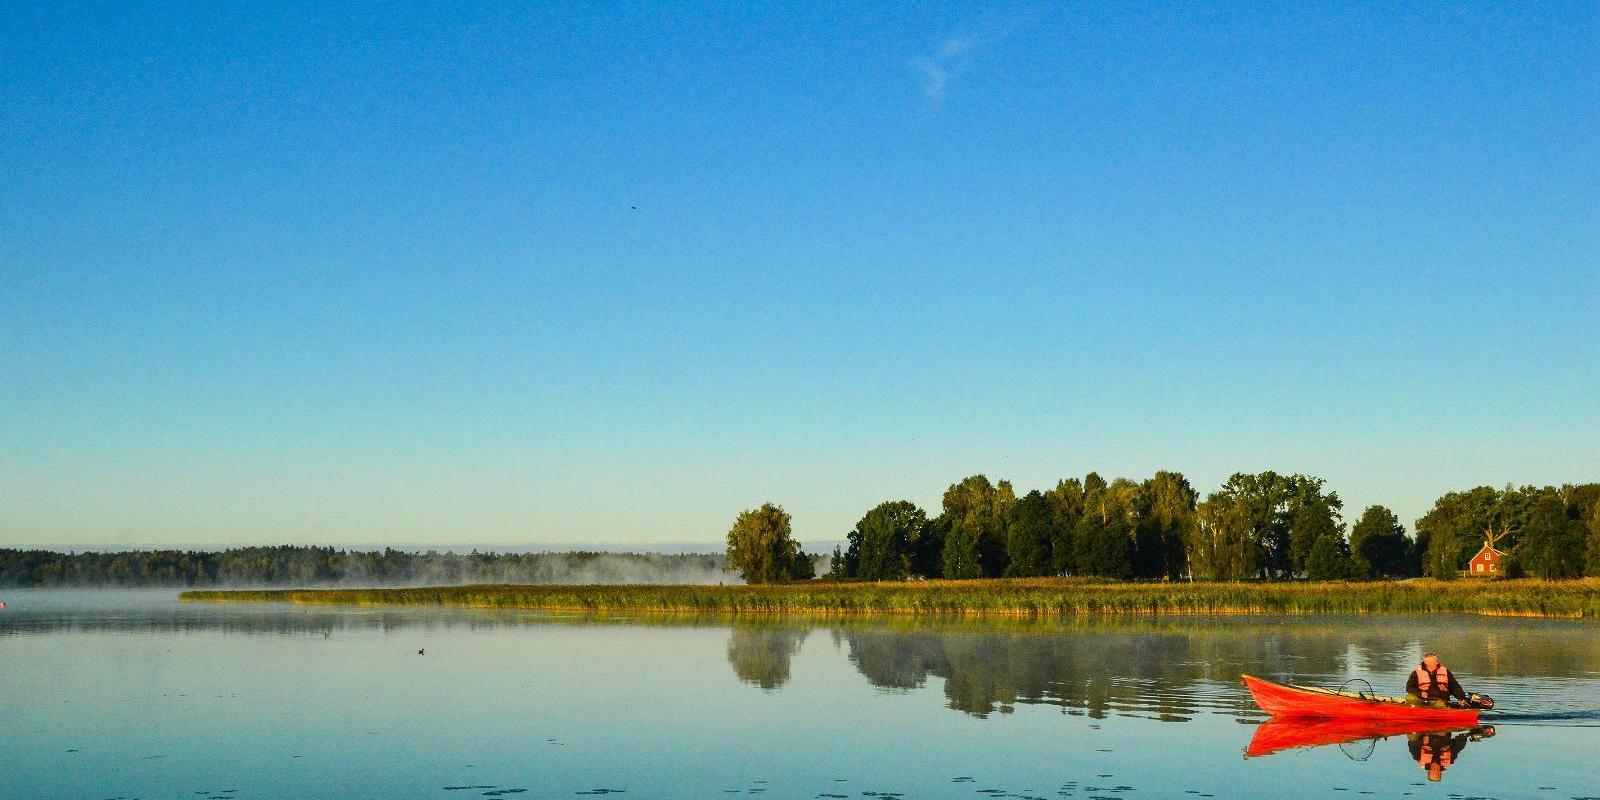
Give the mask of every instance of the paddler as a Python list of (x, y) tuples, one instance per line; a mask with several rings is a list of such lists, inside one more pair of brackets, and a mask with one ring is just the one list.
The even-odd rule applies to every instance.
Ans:
[(1447, 701), (1450, 697), (1456, 698), (1464, 704), (1468, 703), (1468, 697), (1455, 677), (1440, 661), (1437, 655), (1431, 652), (1424, 655), (1422, 661), (1409, 677), (1406, 686), (1406, 701), (1408, 705), (1420, 707), (1441, 708), (1449, 707)]

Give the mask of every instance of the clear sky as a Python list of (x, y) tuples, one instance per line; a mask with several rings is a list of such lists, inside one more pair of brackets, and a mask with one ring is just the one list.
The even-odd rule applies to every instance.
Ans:
[(719, 542), (737, 511), (771, 499), (792, 511), (801, 540), (836, 540), (877, 501), (906, 497), (935, 510), (946, 485), (976, 471), (1034, 488), (1089, 471), (1142, 478), (1161, 468), (1181, 470), (1205, 493), (1236, 471), (1272, 469), (1325, 476), (1353, 519), (1367, 503), (1390, 504), (1408, 524), (1449, 488), (1600, 480), (1600, 5), (1591, 2), (1324, 7), (1198, 4), (433, 4), (11, 3), (0, 17), (0, 544)]

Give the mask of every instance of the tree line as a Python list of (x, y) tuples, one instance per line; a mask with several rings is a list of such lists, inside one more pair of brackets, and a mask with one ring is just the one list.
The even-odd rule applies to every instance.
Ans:
[[(1373, 504), (1347, 526), (1342, 499), (1320, 478), (1301, 474), (1237, 473), (1202, 499), (1182, 473), (1161, 471), (1142, 482), (1120, 477), (1109, 482), (1094, 472), (1018, 496), (1010, 482), (975, 474), (947, 487), (936, 517), (906, 499), (887, 501), (867, 511), (833, 553), (828, 576), (843, 580), (1075, 576), (1130, 580), (1360, 580), (1422, 576), (1454, 579), (1491, 534), (1498, 549), (1509, 554), (1504, 566), (1507, 575), (1565, 578), (1600, 574), (1600, 484), (1479, 488), (1443, 495), (1410, 533), (1389, 508)], [(728, 563), (751, 583), (811, 578), (814, 563), (793, 539), (790, 515), (771, 503), (740, 514), (728, 536)]]
[(724, 557), (719, 554), (681, 554), (576, 552), (542, 553), (408, 551), (388, 548), (377, 552), (310, 546), (274, 546), (205, 551), (169, 550), (64, 553), (46, 550), (0, 549), (0, 587), (155, 587), (369, 585), (401, 585), (491, 583), (679, 583), (713, 582), (726, 577)]

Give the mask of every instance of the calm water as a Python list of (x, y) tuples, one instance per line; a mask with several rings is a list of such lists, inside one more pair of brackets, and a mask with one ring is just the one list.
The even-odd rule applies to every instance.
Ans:
[[(819, 797), (995, 798), (1324, 797), (1600, 797), (1600, 624), (1451, 618), (1140, 620), (1035, 623), (878, 621), (759, 624), (657, 619), (607, 620), (499, 612), (183, 605), (170, 594), (63, 594), (9, 592), (0, 619), (0, 798), (547, 798), (620, 793), (620, 798)], [(1468, 685), (1500, 701), (1494, 737), (1464, 743), (1438, 784), (1428, 783), (1403, 735), (1244, 757), (1262, 719), (1237, 681), (1242, 671), (1331, 685), (1358, 677), (1395, 692), (1423, 646), (1439, 649)]]

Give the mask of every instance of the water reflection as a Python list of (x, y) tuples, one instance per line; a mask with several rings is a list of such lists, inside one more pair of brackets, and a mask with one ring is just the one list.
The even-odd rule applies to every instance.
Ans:
[(1403, 737), (1409, 756), (1430, 781), (1441, 781), (1446, 770), (1459, 763), (1467, 744), (1495, 737), (1496, 729), (1491, 725), (1441, 731), (1417, 730), (1415, 723), (1398, 723), (1367, 720), (1311, 719), (1288, 719), (1274, 718), (1258, 726), (1246, 751), (1246, 757), (1263, 757), (1293, 749), (1337, 746), (1352, 760), (1365, 761), (1372, 757), (1380, 743), (1393, 738)]
[[(1249, 715), (1259, 713), (1237, 689), (1240, 674), (1258, 671), (1319, 679), (1363, 676), (1382, 686), (1386, 680), (1402, 688), (1407, 670), (1423, 644), (1405, 631), (1406, 626), (1345, 619), (1337, 623), (1188, 620), (1143, 621), (1119, 620), (1057, 625), (964, 625), (932, 622), (888, 624), (859, 623), (835, 628), (835, 639), (847, 649), (849, 659), (870, 684), (886, 691), (907, 691), (924, 686), (930, 677), (941, 678), (948, 707), (978, 717), (1011, 712), (1018, 704), (1050, 705), (1095, 719), (1115, 714), (1182, 722), (1208, 710)], [(1557, 627), (1483, 625), (1472, 619), (1451, 625), (1460, 673), (1493, 689), (1506, 685), (1494, 681), (1524, 674), (1590, 676), (1585, 667), (1600, 658), (1600, 644), (1591, 637), (1576, 642)], [(1504, 641), (1515, 635), (1515, 648)], [(1546, 698), (1528, 697), (1539, 705)]]
[(949, 708), (982, 718), (994, 713), (1010, 713), (1019, 704), (1050, 705), (1098, 719), (1112, 713), (1181, 721), (1206, 708), (1241, 709), (1236, 692), (1218, 692), (1219, 684), (1230, 682), (1235, 665), (1269, 659), (1277, 648), (1258, 639), (1238, 639), (1238, 652), (1219, 657), (1215, 652), (1218, 643), (1184, 632), (1158, 630), (1136, 636), (1121, 628), (1101, 629), (1097, 633), (1052, 631), (984, 632), (976, 630), (866, 628), (850, 627), (841, 632), (850, 660), (871, 685), (895, 692), (924, 686), (930, 676), (940, 678)]
[(792, 661), (810, 632), (811, 628), (740, 623), (735, 625), (730, 632), (727, 648), (727, 656), (729, 663), (740, 680), (768, 691), (777, 690), (789, 681)]
[(1415, 733), (1408, 736), (1408, 748), (1411, 755), (1431, 781), (1440, 781), (1444, 770), (1459, 762), (1460, 756), (1469, 741), (1478, 741), (1495, 736), (1494, 726), (1483, 726), (1472, 730), (1455, 732), (1431, 732)]
[[(25, 596), (0, 617), (0, 637), (76, 633), (201, 633), (326, 637), (372, 631), (504, 630), (548, 625), (719, 628), (727, 630), (726, 659), (738, 680), (765, 691), (779, 691), (791, 680), (792, 662), (813, 630), (826, 627), (834, 645), (869, 685), (889, 694), (923, 690), (935, 678), (948, 708), (979, 718), (1009, 713), (1020, 706), (1043, 705), (1097, 720), (1114, 715), (1183, 722), (1203, 713), (1261, 717), (1237, 684), (1241, 673), (1264, 674), (1303, 683), (1335, 685), (1348, 678), (1363, 677), (1380, 689), (1397, 693), (1421, 650), (1435, 646), (1415, 635), (1425, 627), (1410, 619), (1162, 618), (1033, 621), (1021, 620), (856, 619), (840, 621), (649, 616), (625, 618), (464, 609), (306, 607), (275, 604), (216, 605), (129, 601), (122, 595), (96, 603), (95, 614), (74, 606), (31, 607)], [(1600, 637), (1574, 634), (1573, 622), (1458, 618), (1429, 621), (1426, 629), (1449, 643), (1448, 662), (1471, 688), (1501, 697), (1501, 710), (1552, 720), (1581, 708), (1568, 687), (1551, 685), (1550, 678), (1573, 678), (1594, 685), (1600, 657)]]
[[(1391, 797), (1404, 782), (1425, 783), (1431, 772), (1483, 797), (1596, 795), (1590, 755), (1600, 732), (1600, 629), (1587, 622), (1442, 618), (1284, 618), (1059, 620), (789, 619), (569, 615), (450, 609), (104, 602), (87, 609), (23, 595), (0, 616), (1, 707), (17, 736), (0, 771), (0, 797), (176, 797), (205, 786), (239, 786), (244, 799), (354, 797), (327, 787), (372, 778), (364, 797), (441, 797), (528, 788), (529, 795), (573, 796), (613, 787), (637, 796), (708, 797), (731, 791), (769, 796), (1042, 797), (1313, 796), (1316, 789)], [(1449, 642), (1446, 659), (1468, 684), (1502, 701), (1492, 720), (1504, 735), (1486, 750), (1474, 741), (1486, 732), (1265, 726), (1237, 678), (1243, 671), (1327, 687), (1358, 677), (1397, 693), (1420, 652)], [(1300, 748), (1298, 755), (1241, 759), (1247, 740), (1256, 755)]]

